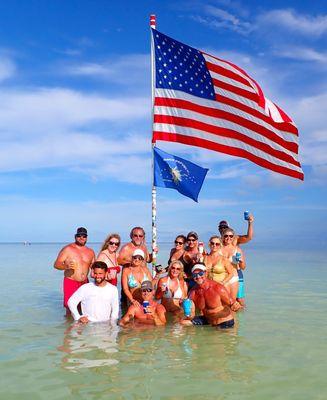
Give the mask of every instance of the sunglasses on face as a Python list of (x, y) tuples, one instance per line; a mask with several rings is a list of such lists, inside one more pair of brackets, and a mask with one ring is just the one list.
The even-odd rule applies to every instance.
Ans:
[(87, 235), (83, 234), (77, 234), (76, 237), (81, 238), (87, 238)]
[(154, 290), (151, 289), (142, 289), (142, 293), (150, 293)]
[(185, 243), (181, 241), (175, 241), (175, 244), (178, 245), (182, 245)]
[(141, 234), (133, 234), (133, 237), (137, 237), (142, 238), (145, 236)]
[(134, 256), (131, 258), (138, 260), (143, 260), (143, 257), (139, 256)]
[(195, 239), (187, 239), (188, 242), (195, 242), (197, 240)]
[(169, 269), (177, 271), (181, 271), (181, 268), (178, 268), (172, 267)]
[(121, 244), (118, 242), (113, 242), (109, 241), (109, 245), (115, 246), (119, 246)]
[(210, 245), (215, 246), (219, 246), (220, 244), (220, 242), (210, 242)]
[(225, 233), (224, 238), (232, 238), (235, 236), (232, 234), (226, 234)]
[(192, 277), (195, 279), (199, 278), (197, 277), (202, 277), (206, 274), (205, 273), (204, 271), (201, 271), (197, 273), (192, 273)]

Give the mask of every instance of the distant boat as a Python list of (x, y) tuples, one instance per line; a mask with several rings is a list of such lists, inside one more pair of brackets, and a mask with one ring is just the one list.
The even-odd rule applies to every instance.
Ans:
[(27, 245), (31, 245), (31, 243), (27, 241), (25, 241), (22, 243), (26, 246)]

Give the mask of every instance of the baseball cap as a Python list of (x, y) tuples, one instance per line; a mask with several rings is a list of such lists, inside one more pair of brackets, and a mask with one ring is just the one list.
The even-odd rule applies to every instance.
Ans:
[(144, 259), (145, 259), (145, 255), (143, 250), (139, 249), (137, 249), (133, 252), (132, 257), (136, 256), (140, 256)]
[(77, 227), (76, 235), (86, 235), (87, 237), (88, 232), (87, 234), (87, 229), (83, 227), (79, 227), (78, 229)]
[(198, 236), (196, 232), (192, 231), (187, 234), (187, 239), (190, 239), (188, 238), (193, 237), (197, 240), (198, 240)]
[(220, 220), (218, 227), (219, 229), (224, 228), (229, 228), (229, 225), (227, 221), (223, 220), (221, 222)]
[(153, 290), (153, 286), (151, 281), (147, 280), (148, 281), (143, 281), (141, 285), (141, 290), (149, 289)]
[(194, 271), (198, 269), (204, 271), (206, 271), (206, 266), (203, 264), (195, 264), (192, 268), (191, 272), (193, 273)]

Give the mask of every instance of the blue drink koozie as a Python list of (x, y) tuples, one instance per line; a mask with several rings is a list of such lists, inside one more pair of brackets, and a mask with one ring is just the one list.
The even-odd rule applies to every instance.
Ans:
[(143, 307), (143, 308), (145, 315), (147, 312), (147, 308), (149, 305), (149, 301), (143, 301), (143, 305), (142, 303)]
[(184, 299), (182, 305), (185, 317), (190, 317), (191, 315), (192, 302), (191, 300), (187, 298), (188, 299)]
[(250, 212), (248, 211), (244, 211), (244, 218), (245, 220), (249, 220), (249, 218)]

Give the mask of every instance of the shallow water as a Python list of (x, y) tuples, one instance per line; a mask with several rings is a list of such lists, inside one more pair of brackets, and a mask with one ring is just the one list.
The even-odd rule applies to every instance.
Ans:
[[(1, 244), (0, 249), (0, 266), (2, 274), (0, 361), (1, 399), (108, 399), (189, 399), (193, 398), (234, 400), (238, 399), (327, 399), (326, 372), (326, 292), (323, 279), (326, 269), (326, 262), (322, 254), (264, 252), (246, 248), (248, 267), (245, 276), (247, 299), (247, 310), (238, 314), (236, 328), (222, 332), (210, 327), (182, 327), (172, 323), (160, 328), (153, 327), (133, 329), (109, 328), (107, 324), (76, 325), (64, 317), (61, 290), (62, 273), (53, 269), (52, 265), (61, 244), (44, 244), (25, 246), (18, 244)], [(162, 254), (167, 254), (167, 247), (161, 245)]]

